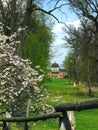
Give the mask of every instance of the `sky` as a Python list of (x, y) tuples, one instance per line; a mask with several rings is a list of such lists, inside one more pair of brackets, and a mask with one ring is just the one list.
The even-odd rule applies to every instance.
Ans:
[[(65, 25), (60, 23), (58, 23), (54, 18), (55, 23), (53, 27), (52, 32), (54, 33), (55, 37), (54, 41), (52, 45), (51, 49), (53, 53), (53, 57), (51, 59), (51, 64), (55, 62), (59, 64), (60, 66), (62, 65), (66, 55), (68, 54), (69, 49), (64, 47), (64, 43), (65, 41), (63, 39), (65, 34), (63, 30), (63, 29)], [(64, 6), (62, 9), (62, 11), (65, 13), (61, 13), (59, 10), (55, 10), (52, 14), (58, 18), (59, 20), (59, 21), (63, 22), (68, 25), (70, 24), (75, 26), (77, 28), (79, 26), (80, 22), (78, 18), (68, 6)], [(54, 6), (54, 2), (52, 1), (49, 3), (45, 3), (45, 9), (48, 10), (52, 9)], [(61, 4), (62, 4), (61, 2), (58, 6)], [(65, 1), (64, 2), (65, 4)]]

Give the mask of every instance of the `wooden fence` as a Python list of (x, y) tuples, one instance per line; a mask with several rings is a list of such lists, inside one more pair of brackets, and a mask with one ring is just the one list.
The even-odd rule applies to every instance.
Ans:
[(57, 129), (62, 130), (72, 130), (70, 121), (69, 120), (68, 116), (67, 111), (79, 111), (83, 110), (92, 109), (98, 108), (98, 98), (94, 99), (92, 99), (80, 101), (72, 102), (67, 102), (59, 104), (54, 107), (55, 111), (55, 113), (45, 115), (36, 117), (22, 117), (6, 118), (1, 118), (0, 121), (1, 122), (3, 123), (2, 130), (9, 130), (8, 126), (7, 125), (8, 122), (24, 122), (24, 130), (28, 130), (29, 129), (28, 126), (28, 122), (36, 122), (40, 120), (44, 120), (44, 121), (51, 118), (59, 118), (59, 128)]

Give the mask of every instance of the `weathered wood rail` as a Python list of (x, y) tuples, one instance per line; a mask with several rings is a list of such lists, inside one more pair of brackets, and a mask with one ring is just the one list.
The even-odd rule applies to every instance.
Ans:
[(57, 112), (61, 112), (66, 110), (67, 111), (79, 111), (83, 110), (90, 109), (98, 108), (98, 98), (93, 99), (85, 100), (81, 101), (69, 102), (62, 103), (54, 107), (56, 111)]
[(92, 99), (80, 101), (72, 102), (67, 102), (59, 104), (54, 107), (55, 111), (54, 113), (41, 116), (35, 117), (22, 117), (6, 118), (0, 118), (0, 122), (2, 122), (3, 123), (2, 130), (9, 130), (9, 129), (7, 125), (8, 122), (24, 122), (25, 126), (24, 124), (24, 130), (28, 130), (29, 129), (28, 126), (28, 122), (38, 122), (36, 121), (42, 120), (44, 121), (51, 118), (59, 118), (59, 130), (75, 130), (75, 128), (72, 128), (70, 121), (68, 117), (67, 111), (79, 111), (83, 110), (92, 109), (98, 108), (98, 98), (94, 99)]

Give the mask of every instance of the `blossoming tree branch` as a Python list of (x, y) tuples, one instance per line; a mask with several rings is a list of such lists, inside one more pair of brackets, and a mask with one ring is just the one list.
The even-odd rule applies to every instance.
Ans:
[[(2, 24), (1, 26), (0, 33), (0, 110), (5, 110), (9, 111), (12, 116), (17, 116), (14, 114), (22, 113), (26, 113), (26, 111), (28, 99), (32, 99), (32, 104), (31, 102), (30, 108), (33, 113), (38, 113), (42, 108), (42, 110), (46, 110), (48, 107), (45, 102), (46, 101), (45, 98), (43, 98), (45, 94), (45, 90), (43, 93), (43, 88), (41, 85), (41, 81), (42, 81), (44, 76), (43, 72), (38, 65), (35, 69), (34, 69), (30, 67), (31, 62), (27, 59), (28, 60), (25, 60), (16, 55), (16, 45), (19, 43), (15, 40), (16, 36), (16, 33), (8, 37), (9, 36), (4, 35), (2, 28)], [(41, 101), (41, 105), (40, 103)]]

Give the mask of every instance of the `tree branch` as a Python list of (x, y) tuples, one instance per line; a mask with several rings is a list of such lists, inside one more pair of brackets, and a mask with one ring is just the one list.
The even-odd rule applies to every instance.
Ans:
[(48, 11), (37, 6), (34, 8), (31, 9), (34, 11), (38, 11), (38, 10), (43, 12), (51, 16), (59, 23), (66, 24), (63, 22), (59, 21), (57, 17), (56, 16), (52, 14), (52, 12), (58, 9), (59, 9), (64, 6), (69, 5), (69, 3), (63, 4), (62, 4), (59, 6), (56, 5), (59, 3), (59, 0), (58, 0), (55, 5), (54, 8)]

